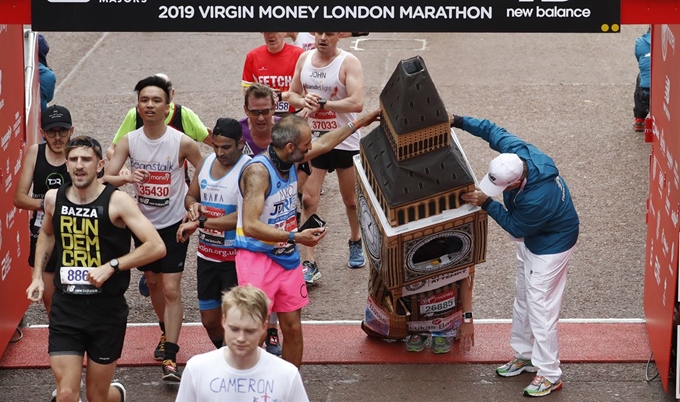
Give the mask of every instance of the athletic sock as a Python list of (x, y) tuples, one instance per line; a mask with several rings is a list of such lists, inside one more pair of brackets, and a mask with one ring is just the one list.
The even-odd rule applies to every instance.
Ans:
[(158, 322), (160, 327), (163, 334), (165, 334), (165, 326), (164, 322), (160, 321)]
[(176, 356), (179, 351), (180, 347), (176, 344), (171, 342), (166, 341), (165, 344), (165, 349), (164, 360), (165, 360), (169, 359), (176, 363)]

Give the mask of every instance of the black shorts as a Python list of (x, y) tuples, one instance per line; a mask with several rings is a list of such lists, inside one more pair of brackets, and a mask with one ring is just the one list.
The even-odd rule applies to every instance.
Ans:
[[(166, 228), (161, 229), (157, 231), (162, 239), (166, 247), (166, 255), (162, 258), (144, 266), (138, 267), (139, 271), (150, 271), (154, 273), (176, 273), (183, 272), (189, 243), (190, 242), (178, 243), (176, 239), (176, 234), (181, 222), (181, 221)], [(139, 247), (142, 243), (133, 235), (135, 246)]]
[(311, 175), (311, 168), (309, 162), (306, 162), (298, 164), (297, 170), (301, 172), (304, 172), (307, 176)]
[(222, 293), (230, 289), (238, 284), (237, 275), (234, 261), (218, 262), (209, 261), (199, 257), (197, 259), (197, 291), (200, 310), (207, 310), (221, 307)]
[(76, 355), (83, 356), (87, 351), (88, 358), (99, 364), (107, 364), (114, 363), (121, 355), (125, 337), (128, 313), (128, 306), (123, 295), (115, 296), (104, 295), (88, 296), (67, 295), (57, 290), (53, 297), (49, 322), (49, 332), (48, 351), (50, 356), (69, 355)]
[[(30, 239), (30, 246), (28, 262), (30, 267), (35, 267), (35, 250), (36, 248), (38, 235), (36, 233), (35, 237), (31, 232)], [(57, 263), (56, 252), (57, 251), (53, 250), (47, 265), (45, 268), (44, 272), (53, 273), (55, 272)]]
[(311, 160), (311, 164), (314, 168), (327, 170), (330, 173), (337, 169), (344, 169), (353, 167), (353, 156), (358, 154), (360, 151), (351, 151), (334, 149)]

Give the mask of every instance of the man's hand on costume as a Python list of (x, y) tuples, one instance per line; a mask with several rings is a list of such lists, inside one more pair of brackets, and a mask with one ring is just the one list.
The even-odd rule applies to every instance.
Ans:
[(478, 206), (482, 206), (486, 200), (490, 197), (484, 193), (480, 190), (477, 190), (463, 194), (461, 197), (467, 204)]

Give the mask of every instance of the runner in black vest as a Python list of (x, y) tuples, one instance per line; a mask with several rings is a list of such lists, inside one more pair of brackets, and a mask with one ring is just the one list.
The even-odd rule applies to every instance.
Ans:
[[(35, 251), (38, 235), (44, 218), (43, 205), (45, 193), (50, 189), (55, 189), (64, 184), (72, 182), (66, 168), (64, 150), (74, 130), (70, 113), (64, 106), (53, 105), (49, 107), (42, 113), (41, 132), (45, 142), (40, 144), (33, 144), (27, 150), (23, 161), (21, 174), (14, 196), (14, 205), (19, 208), (33, 211), (29, 226), (30, 236), (29, 266), (34, 267)], [(48, 316), (50, 312), (52, 295), (54, 291), (52, 283), (56, 264), (56, 256), (54, 252), (45, 269), (43, 279), (46, 285), (43, 300)]]
[[(165, 255), (165, 246), (149, 221), (143, 216), (130, 196), (108, 184), (101, 184), (96, 177), (104, 167), (101, 145), (92, 137), (80, 136), (70, 140), (65, 150), (67, 165), (72, 184), (64, 184), (56, 190), (49, 190), (44, 199), (45, 216), (36, 247), (35, 269), (32, 282), (27, 291), (28, 299), (39, 302), (44, 291), (42, 273), (52, 252), (56, 255), (58, 268), (54, 280), (55, 291), (50, 318), (48, 347), (51, 368), (58, 383), (56, 399), (74, 401), (79, 397), (83, 357), (87, 351), (86, 390), (88, 400), (126, 401), (126, 391), (123, 385), (112, 381), (117, 359), (121, 356), (127, 322), (128, 308), (124, 294), (129, 285), (129, 268), (149, 263)], [(135, 234), (142, 243), (130, 253), (131, 233)]]

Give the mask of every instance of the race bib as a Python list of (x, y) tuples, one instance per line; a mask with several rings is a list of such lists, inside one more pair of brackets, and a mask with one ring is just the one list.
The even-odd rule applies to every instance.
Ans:
[[(284, 221), (274, 223), (274, 227), (280, 230), (287, 231), (285, 232), (297, 231), (297, 222), (296, 217), (294, 214), (293, 216)], [(276, 246), (275, 254), (288, 254), (294, 252), (296, 246), (285, 241), (283, 242), (279, 242)]]
[(141, 204), (157, 207), (166, 207), (170, 205), (169, 193), (170, 195), (171, 176), (171, 172), (149, 172), (149, 175), (143, 183), (137, 185), (138, 191), (138, 202)]
[(97, 288), (89, 282), (89, 273), (90, 267), (60, 267), (60, 277), (64, 293), (78, 295), (87, 295), (98, 294), (102, 292), (101, 288)]
[(309, 125), (312, 131), (312, 135), (315, 137), (319, 137), (329, 132), (338, 128), (336, 112), (325, 110), (311, 114), (308, 120)]

